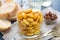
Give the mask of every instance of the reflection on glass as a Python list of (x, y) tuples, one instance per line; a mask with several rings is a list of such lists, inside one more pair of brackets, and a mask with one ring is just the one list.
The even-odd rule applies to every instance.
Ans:
[(23, 40), (40, 40), (40, 36), (33, 38), (23, 38)]
[(41, 0), (29, 0), (30, 2), (30, 8), (34, 9), (38, 9), (41, 10)]
[(51, 5), (51, 0), (42, 0), (41, 5), (47, 7)]

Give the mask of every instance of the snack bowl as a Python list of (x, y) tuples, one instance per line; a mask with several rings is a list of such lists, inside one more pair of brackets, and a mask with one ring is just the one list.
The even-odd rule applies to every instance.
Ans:
[(44, 15), (45, 22), (48, 24), (52, 24), (55, 23), (57, 19), (57, 15), (49, 11), (49, 12)]

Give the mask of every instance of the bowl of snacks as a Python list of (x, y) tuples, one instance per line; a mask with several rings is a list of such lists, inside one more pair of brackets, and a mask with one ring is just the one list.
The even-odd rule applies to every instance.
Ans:
[(51, 24), (55, 23), (56, 19), (57, 19), (57, 15), (51, 12), (49, 12), (45, 14), (44, 17), (45, 21), (47, 24)]
[(36, 10), (28, 9), (29, 10), (18, 11), (17, 16), (17, 21), (20, 34), (24, 35), (22, 36), (27, 38), (38, 37), (36, 36), (40, 34), (40, 29), (42, 22), (43, 17), (41, 12), (40, 12)]

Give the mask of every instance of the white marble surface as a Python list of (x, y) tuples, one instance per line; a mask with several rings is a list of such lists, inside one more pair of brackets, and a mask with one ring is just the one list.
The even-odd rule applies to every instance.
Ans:
[[(18, 31), (17, 22), (16, 22), (13, 24), (12, 25), (11, 29), (1, 33), (3, 33), (3, 39), (8, 40), (15, 40), (13, 39), (20, 40), (26, 40), (22, 38), (24, 37), (21, 37), (21, 35), (19, 35)], [(54, 25), (58, 25), (56, 24), (60, 23), (60, 16), (59, 18), (60, 14), (60, 13), (56, 11), (55, 11), (51, 8), (47, 8), (42, 11), (43, 13), (44, 14), (49, 11), (54, 12), (55, 12), (58, 17), (57, 22), (54, 24), (50, 25), (46, 25), (44, 21), (43, 22), (42, 26), (41, 27), (42, 34), (43, 33), (45, 33), (50, 30), (54, 27), (56, 26)], [(38, 40), (47, 40), (53, 36), (47, 36), (47, 37), (40, 39)]]

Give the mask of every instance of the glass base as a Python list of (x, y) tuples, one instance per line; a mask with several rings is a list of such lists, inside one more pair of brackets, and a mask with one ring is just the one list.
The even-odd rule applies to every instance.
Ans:
[(29, 36), (27, 36), (23, 35), (24, 38), (34, 38), (39, 36), (40, 35)]

